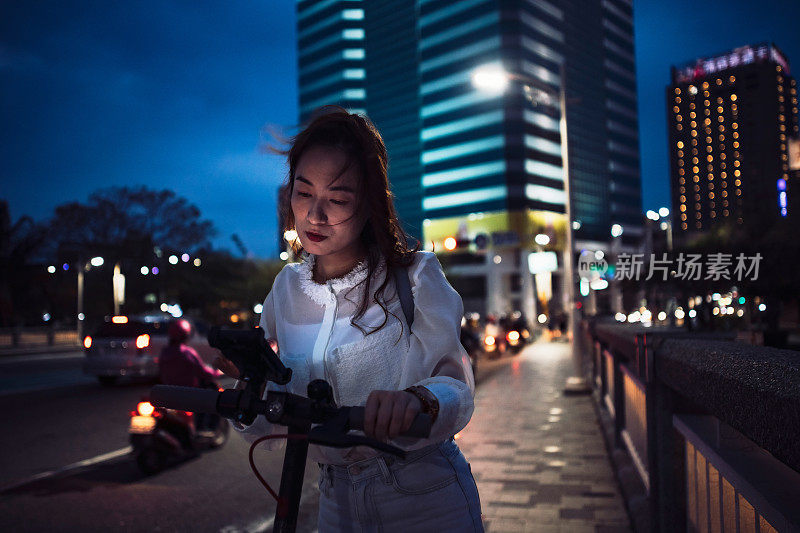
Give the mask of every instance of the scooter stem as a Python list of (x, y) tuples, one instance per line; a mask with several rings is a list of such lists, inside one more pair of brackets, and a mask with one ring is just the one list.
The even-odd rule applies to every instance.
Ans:
[[(294, 533), (296, 528), (309, 443), (307, 439), (288, 439), (284, 459), (279, 492), (279, 496), (273, 529), (273, 533)], [(306, 424), (291, 425), (287, 427), (288, 434), (300, 434), (307, 435), (312, 427), (310, 422)]]

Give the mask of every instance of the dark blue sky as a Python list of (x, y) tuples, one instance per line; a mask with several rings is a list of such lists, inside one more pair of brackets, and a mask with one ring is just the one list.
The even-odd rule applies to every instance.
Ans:
[[(2, 0), (0, 10), (0, 151), (2, 186), (0, 197), (8, 199), (14, 220), (25, 213), (41, 220), (50, 216), (55, 206), (72, 200), (85, 201), (91, 192), (103, 186), (145, 184), (154, 188), (171, 188), (197, 205), (219, 230), (216, 245), (234, 249), (229, 235), (236, 232), (255, 255), (265, 257), (276, 254), (276, 187), (286, 174), (283, 159), (259, 152), (267, 124), (291, 130), (297, 119), (297, 95), (294, 0), (244, 0), (229, 3), (171, 0), (152, 2), (14, 2)], [(635, 2), (636, 34), (644, 209), (669, 204), (664, 93), (670, 66), (750, 43), (773, 40), (800, 69), (800, 44), (796, 24), (800, 17), (800, 2), (793, 0), (756, 3), (744, 0), (708, 2), (663, 2), (652, 0)]]

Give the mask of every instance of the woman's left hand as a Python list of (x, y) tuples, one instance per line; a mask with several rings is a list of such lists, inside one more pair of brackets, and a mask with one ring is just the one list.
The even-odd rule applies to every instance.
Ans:
[(421, 410), (421, 401), (414, 395), (405, 391), (389, 391), (375, 390), (370, 393), (366, 405), (364, 419), (364, 432), (366, 436), (384, 442), (396, 437), (409, 429), (415, 417)]

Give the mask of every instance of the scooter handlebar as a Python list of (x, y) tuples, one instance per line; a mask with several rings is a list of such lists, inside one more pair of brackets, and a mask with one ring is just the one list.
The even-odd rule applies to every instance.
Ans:
[[(151, 389), (150, 396), (151, 403), (156, 406), (172, 409), (198, 413), (208, 413), (213, 414), (218, 413), (218, 400), (221, 393), (214, 390), (175, 386), (161, 385), (156, 385)], [(405, 437), (425, 438), (429, 436), (432, 423), (430, 415), (423, 413), (418, 413), (414, 419), (410, 428), (401, 435)], [(356, 406), (349, 409), (349, 418), (348, 423), (351, 430), (363, 431), (365, 408)]]
[(172, 409), (198, 413), (208, 413), (212, 414), (217, 413), (217, 402), (220, 393), (215, 390), (176, 386), (160, 385), (156, 385), (151, 388), (150, 397), (151, 403), (156, 406)]

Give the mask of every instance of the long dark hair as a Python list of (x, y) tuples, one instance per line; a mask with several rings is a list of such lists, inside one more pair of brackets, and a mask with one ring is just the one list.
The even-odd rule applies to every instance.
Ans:
[[(282, 186), (279, 198), (279, 210), (284, 230), (295, 230), (295, 219), (290, 205), (297, 165), (305, 151), (312, 147), (326, 147), (340, 150), (346, 155), (346, 163), (341, 173), (354, 166), (359, 177), (355, 216), (363, 215), (366, 222), (360, 236), (367, 251), (367, 273), (363, 294), (351, 323), (366, 335), (376, 332), (386, 325), (389, 315), (385, 294), (393, 267), (408, 267), (414, 261), (414, 253), (421, 247), (418, 241), (411, 247), (411, 239), (404, 231), (396, 213), (388, 178), (388, 156), (382, 137), (372, 122), (365, 116), (348, 112), (339, 106), (326, 106), (317, 110), (306, 127), (298, 134), (289, 140), (290, 148), (282, 152), (288, 157), (289, 171), (286, 183)], [(384, 310), (384, 322), (367, 332), (357, 321), (363, 317), (372, 300)], [(380, 265), (381, 257), (386, 261), (386, 276), (375, 290), (371, 292), (371, 284), (374, 273)], [(300, 241), (294, 240), (290, 245), (296, 254), (303, 251)]]

